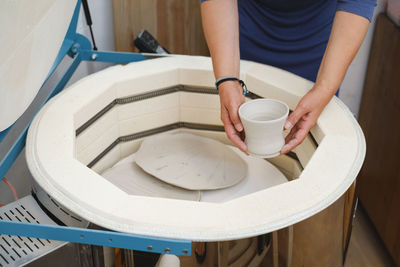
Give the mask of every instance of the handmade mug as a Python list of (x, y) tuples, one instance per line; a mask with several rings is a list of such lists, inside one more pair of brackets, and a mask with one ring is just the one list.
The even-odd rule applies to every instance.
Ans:
[(278, 156), (285, 142), (283, 132), (284, 124), (289, 113), (288, 105), (278, 100), (270, 99), (257, 99), (246, 102), (239, 107), (239, 115), (245, 131), (245, 142), (247, 146), (249, 154), (256, 157), (267, 158)]

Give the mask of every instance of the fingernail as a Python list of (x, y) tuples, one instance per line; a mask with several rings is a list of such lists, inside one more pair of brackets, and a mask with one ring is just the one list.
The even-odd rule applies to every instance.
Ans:
[(291, 129), (292, 127), (292, 125), (290, 121), (286, 121), (284, 126), (285, 130)]
[(243, 126), (239, 123), (235, 125), (236, 130), (239, 132), (241, 132), (243, 130)]

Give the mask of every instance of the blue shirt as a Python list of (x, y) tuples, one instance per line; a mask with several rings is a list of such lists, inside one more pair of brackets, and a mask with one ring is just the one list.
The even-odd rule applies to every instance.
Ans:
[(336, 11), (341, 10), (356, 14), (371, 20), (377, 0), (238, 0), (239, 24), (239, 36), (241, 58), (274, 66), (292, 72), (314, 82), (328, 41)]

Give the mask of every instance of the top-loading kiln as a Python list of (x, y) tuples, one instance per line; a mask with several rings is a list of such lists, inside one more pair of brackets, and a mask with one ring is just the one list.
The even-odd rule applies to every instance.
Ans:
[[(219, 116), (219, 99), (216, 91), (210, 58), (190, 56), (166, 56), (161, 58), (114, 66), (86, 77), (77, 82), (50, 100), (37, 114), (30, 127), (26, 145), (26, 155), (29, 168), (35, 181), (47, 196), (80, 218), (109, 230), (158, 239), (184, 241), (207, 241), (222, 241), (242, 239), (276, 231), (302, 221), (325, 209), (341, 197), (354, 181), (364, 159), (365, 145), (363, 134), (352, 114), (338, 98), (334, 97), (323, 112), (306, 140), (291, 153), (270, 160), (289, 180), (221, 203), (205, 202), (142, 196), (128, 194), (102, 177), (101, 173), (125, 157), (135, 152), (145, 137), (170, 131), (188, 132), (212, 138), (228, 144)], [(7, 52), (2, 53), (0, 73), (2, 82), (1, 121), (1, 130), (6, 129), (16, 121), (29, 105), (47, 76), (61, 46), (71, 56), (85, 57), (89, 60), (108, 61), (126, 62), (145, 59), (142, 55), (92, 51), (77, 41), (66, 48), (61, 45), (76, 5), (67, 0), (54, 0), (47, 7), (43, 1), (35, 4), (37, 9), (31, 21), (21, 20), (19, 25), (21, 30), (13, 33)], [(288, 72), (272, 67), (252, 62), (241, 61), (241, 76), (251, 92), (249, 98), (273, 98), (285, 102), (292, 111), (301, 97), (312, 87), (312, 83)], [(5, 6), (22, 17), (28, 8)], [(19, 51), (29, 52), (27, 48), (35, 50), (28, 56)], [(164, 245), (155, 252), (168, 252)], [(43, 36), (55, 41), (44, 42)], [(141, 250), (149, 250), (148, 245)], [(22, 72), (21, 66), (27, 67)]]

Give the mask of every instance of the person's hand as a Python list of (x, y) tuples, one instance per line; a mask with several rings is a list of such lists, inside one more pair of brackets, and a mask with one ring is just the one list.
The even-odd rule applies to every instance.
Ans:
[(293, 149), (303, 141), (312, 127), (315, 125), (319, 116), (334, 94), (328, 90), (321, 88), (316, 88), (315, 86), (301, 99), (296, 108), (288, 117), (284, 126), (285, 130), (290, 130), (289, 134), (285, 137), (285, 144), (281, 150), (281, 154), (285, 154)]
[(245, 100), (242, 87), (237, 81), (226, 81), (219, 85), (218, 91), (219, 91), (221, 107), (221, 120), (224, 125), (225, 131), (229, 139), (242, 151), (246, 153), (247, 149), (247, 145), (243, 142), (244, 138), (244, 134), (243, 127), (239, 117), (238, 112), (240, 106)]

